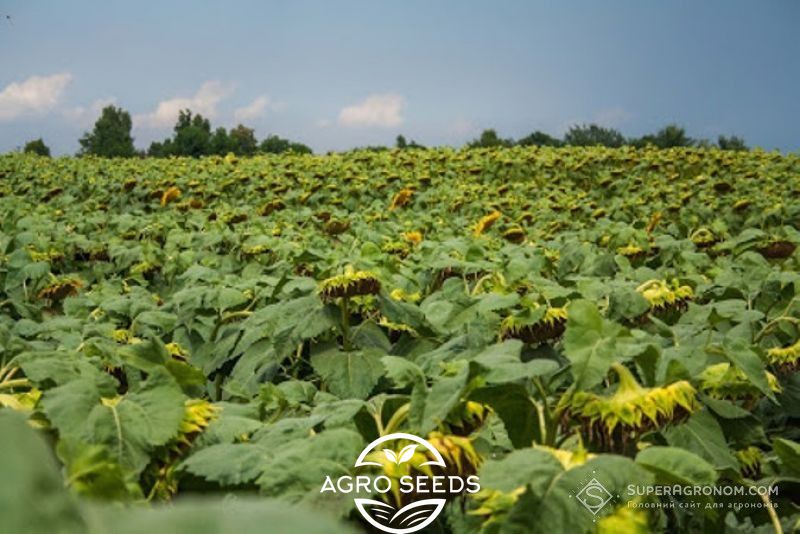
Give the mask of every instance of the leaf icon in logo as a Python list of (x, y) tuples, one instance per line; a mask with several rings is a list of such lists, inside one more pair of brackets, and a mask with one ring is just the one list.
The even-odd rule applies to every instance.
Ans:
[(383, 451), (387, 459), (394, 463), (399, 465), (398, 458), (396, 454), (393, 450), (389, 449), (383, 449)]
[(398, 456), (397, 463), (398, 464), (409, 461), (413, 457), (415, 450), (418, 445), (416, 444), (412, 444), (402, 448)]
[(401, 450), (399, 454), (395, 453), (393, 450), (387, 449), (382, 449), (387, 459), (396, 464), (399, 465), (410, 460), (413, 456), (417, 446), (416, 444), (412, 444), (405, 447)]

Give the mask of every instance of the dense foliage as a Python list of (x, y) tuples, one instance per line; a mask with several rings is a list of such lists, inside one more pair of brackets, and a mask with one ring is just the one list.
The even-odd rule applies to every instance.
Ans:
[[(306, 532), (362, 528), (350, 497), (319, 493), (324, 476), (350, 473), (359, 450), (378, 436), (401, 430), (430, 439), (459, 474), (479, 473), (483, 491), (473, 496), (455, 496), (435, 525), (439, 532), (505, 532), (790, 531), (799, 525), (800, 449), (800, 254), (800, 157), (755, 151), (513, 147), (456, 151), (448, 149), (189, 159), (50, 159), (18, 154), (0, 156), (0, 461), (4, 475), (3, 522), (58, 530), (203, 531), (261, 532), (269, 524)], [(666, 497), (628, 494), (630, 484), (778, 486), (777, 496)], [(615, 496), (596, 518), (576, 502), (575, 494), (594, 477)], [(153, 503), (153, 507), (114, 508), (108, 501)], [(701, 505), (656, 508), (671, 501)], [(201, 503), (180, 502), (198, 496), (215, 498)], [(316, 514), (285, 508), (287, 501)]]
[(51, 155), (49, 147), (45, 144), (42, 138), (38, 138), (27, 142), (24, 147), (23, 150), (24, 153), (30, 153), (35, 154), (41, 156), (49, 157)]
[(121, 108), (113, 106), (108, 106), (103, 109), (92, 130), (86, 133), (79, 141), (81, 148), (80, 154), (108, 157), (133, 157), (136, 153), (131, 135), (132, 121), (130, 114)]

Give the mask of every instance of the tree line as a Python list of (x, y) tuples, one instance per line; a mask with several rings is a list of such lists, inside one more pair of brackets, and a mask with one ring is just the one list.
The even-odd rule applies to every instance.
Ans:
[[(304, 144), (272, 135), (258, 142), (253, 129), (240, 124), (228, 130), (220, 126), (212, 131), (210, 120), (188, 109), (180, 111), (171, 136), (161, 141), (154, 141), (146, 151), (137, 150), (133, 144), (131, 115), (124, 109), (111, 105), (104, 108), (92, 129), (84, 134), (79, 141), (81, 147), (78, 155), (95, 155), (105, 157), (157, 157), (180, 156), (197, 157), (232, 153), (241, 156), (249, 156), (261, 153), (285, 153), (311, 154), (312, 150)], [(615, 148), (624, 146), (668, 148), (677, 147), (715, 147), (725, 150), (749, 150), (745, 142), (741, 137), (720, 135), (715, 144), (706, 139), (695, 139), (688, 136), (684, 128), (672, 123), (652, 134), (628, 138), (615, 129), (593, 124), (573, 125), (561, 139), (538, 130), (517, 140), (502, 137), (493, 129), (486, 129), (476, 138), (466, 144), (466, 148), (510, 147), (515, 146), (602, 146)], [(40, 137), (25, 144), (24, 152), (50, 156), (49, 148)], [(394, 145), (398, 149), (426, 149), (422, 145), (399, 134)], [(366, 146), (353, 150), (389, 150), (387, 146)]]
[(501, 138), (494, 129), (485, 129), (479, 137), (469, 142), (467, 146), (472, 148), (506, 146), (549, 146), (553, 147), (568, 146), (602, 146), (614, 148), (629, 146), (640, 148), (651, 146), (663, 149), (677, 147), (719, 148), (725, 150), (749, 150), (742, 137), (719, 135), (715, 144), (707, 139), (696, 139), (689, 137), (684, 128), (675, 124), (669, 124), (656, 132), (638, 137), (626, 137), (618, 130), (593, 124), (573, 125), (561, 139), (538, 130), (517, 140), (509, 138)]
[[(107, 157), (157, 157), (180, 156), (197, 157), (213, 155), (226, 155), (230, 153), (240, 156), (249, 156), (261, 153), (280, 153), (285, 152), (312, 153), (310, 147), (298, 142), (288, 140), (272, 134), (258, 142), (253, 129), (240, 124), (228, 130), (220, 126), (212, 131), (210, 120), (188, 109), (180, 111), (173, 129), (173, 135), (161, 141), (154, 141), (146, 151), (135, 149), (132, 133), (132, 120), (130, 114), (121, 108), (112, 105), (104, 108), (92, 129), (84, 134), (79, 141), (80, 145), (79, 156), (92, 155)], [(48, 157), (51, 152), (41, 138), (27, 142), (23, 150)]]

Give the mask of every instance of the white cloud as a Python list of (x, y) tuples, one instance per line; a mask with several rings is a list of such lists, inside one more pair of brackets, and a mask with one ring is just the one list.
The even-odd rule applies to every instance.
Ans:
[(401, 125), (404, 121), (402, 114), (405, 103), (403, 96), (395, 94), (377, 94), (368, 97), (360, 103), (343, 108), (339, 114), (338, 121), (342, 126), (363, 127), (375, 126), (384, 127), (395, 127)]
[(79, 106), (64, 110), (63, 115), (68, 119), (83, 126), (90, 124), (99, 116), (103, 108), (117, 103), (116, 98), (111, 97), (94, 100), (88, 107), (83, 106)]
[(51, 109), (59, 102), (66, 87), (72, 79), (72, 75), (68, 73), (61, 73), (48, 76), (33, 76), (22, 82), (14, 82), (5, 87), (0, 94), (0, 121), (9, 121), (28, 113), (42, 112)]
[(317, 121), (316, 120), (315, 126), (318, 128), (326, 128), (330, 126), (331, 126), (332, 122), (331, 120), (322, 118)]
[(176, 121), (180, 111), (184, 109), (189, 109), (194, 113), (200, 114), (207, 118), (215, 118), (219, 102), (229, 97), (234, 92), (234, 86), (217, 81), (206, 81), (193, 97), (178, 97), (160, 102), (153, 112), (134, 116), (135, 125), (141, 127), (160, 128), (173, 126)]
[(266, 113), (267, 109), (275, 109), (276, 104), (272, 102), (267, 95), (260, 95), (248, 105), (238, 108), (234, 112), (234, 119), (238, 122), (246, 121), (256, 119), (262, 117)]

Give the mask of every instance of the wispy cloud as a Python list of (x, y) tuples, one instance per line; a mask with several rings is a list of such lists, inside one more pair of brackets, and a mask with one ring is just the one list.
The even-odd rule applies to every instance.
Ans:
[(116, 98), (111, 97), (94, 100), (89, 106), (79, 106), (67, 109), (62, 112), (67, 119), (82, 126), (88, 125), (100, 115), (102, 109), (110, 105), (116, 104)]
[(44, 112), (50, 110), (58, 104), (66, 87), (72, 81), (72, 75), (68, 73), (61, 73), (48, 76), (33, 76), (21, 82), (14, 82), (5, 87), (0, 94), (0, 121), (10, 121), (27, 114)]
[(264, 116), (268, 110), (274, 110), (280, 108), (279, 104), (274, 102), (266, 95), (260, 95), (249, 104), (245, 106), (238, 108), (234, 111), (234, 119), (238, 122), (253, 120)]
[(401, 125), (404, 121), (402, 114), (406, 102), (402, 96), (395, 94), (376, 94), (368, 97), (361, 102), (344, 108), (340, 111), (338, 119), (339, 124), (349, 127), (395, 127)]
[(189, 109), (208, 118), (214, 118), (217, 114), (217, 107), (220, 102), (233, 94), (235, 88), (233, 84), (213, 80), (203, 83), (193, 97), (177, 97), (161, 101), (153, 112), (134, 116), (134, 124), (139, 127), (162, 128), (172, 126), (178, 117), (180, 110)]

